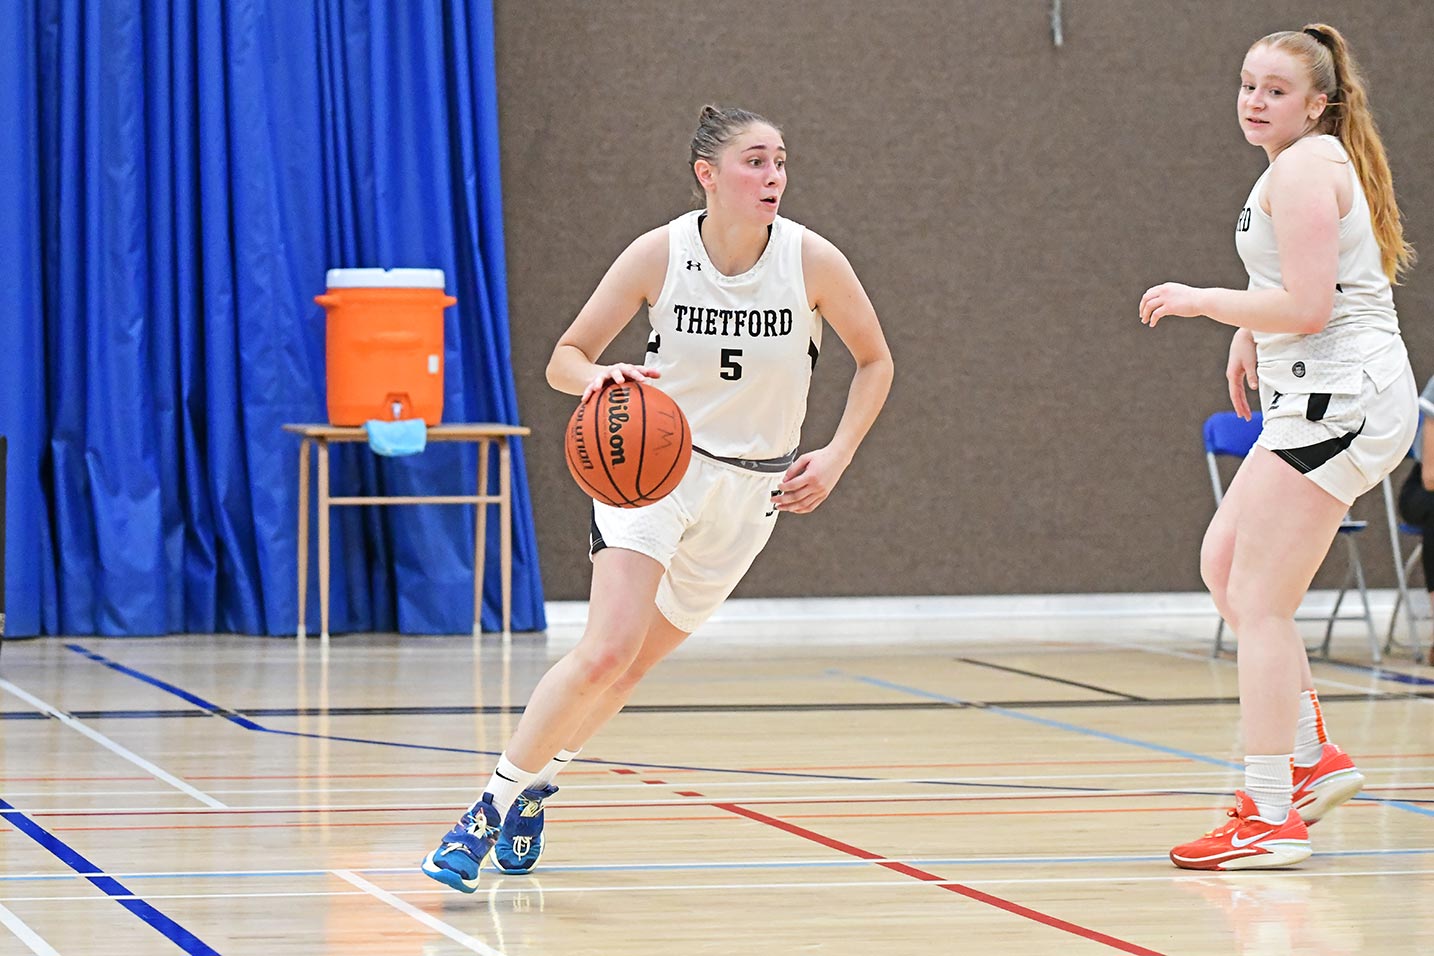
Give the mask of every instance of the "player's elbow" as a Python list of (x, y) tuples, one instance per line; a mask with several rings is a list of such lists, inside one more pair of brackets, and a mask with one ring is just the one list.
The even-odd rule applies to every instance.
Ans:
[[(554, 349), (545, 370), (545, 377), (549, 386), (560, 392), (571, 393), (574, 382), (572, 370), (572, 352), (577, 351), (575, 347), (565, 342), (560, 341)], [(580, 387), (577, 392), (582, 392)]]
[(1308, 293), (1304, 295), (1292, 295), (1292, 309), (1291, 321), (1293, 330), (1301, 334), (1315, 334), (1324, 330), (1332, 317), (1334, 304), (1333, 295)]

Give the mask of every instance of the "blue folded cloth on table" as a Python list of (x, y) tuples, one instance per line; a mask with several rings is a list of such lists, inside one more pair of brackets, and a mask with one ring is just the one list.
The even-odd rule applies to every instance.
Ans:
[(375, 454), (393, 457), (416, 454), (424, 451), (426, 446), (427, 426), (422, 418), (396, 421), (370, 420), (365, 423), (369, 446)]

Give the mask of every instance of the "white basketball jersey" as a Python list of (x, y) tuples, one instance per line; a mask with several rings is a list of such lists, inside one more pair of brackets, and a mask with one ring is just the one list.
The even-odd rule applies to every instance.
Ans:
[[(1389, 280), (1383, 270), (1380, 248), (1373, 232), (1370, 208), (1348, 153), (1336, 137), (1327, 136), (1344, 156), (1352, 183), (1352, 208), (1338, 223), (1338, 267), (1332, 316), (1323, 330), (1313, 334), (1254, 332), (1263, 378), (1267, 365), (1284, 380), (1284, 366), (1289, 366), (1300, 382), (1286, 382), (1295, 391), (1357, 393), (1360, 370), (1368, 371), (1382, 390), (1404, 369), (1404, 353)], [(1259, 202), (1269, 175), (1268, 168), (1255, 183), (1238, 220), (1235, 234), (1237, 250), (1248, 272), (1250, 289), (1283, 288), (1278, 251), (1272, 219)]]
[(645, 363), (662, 373), (653, 383), (674, 398), (690, 421), (694, 445), (716, 456), (749, 459), (769, 459), (784, 456), (797, 447), (805, 414), (810, 377), (820, 343), (822, 319), (809, 305), (802, 268), (803, 225), (777, 216), (764, 251), (750, 270), (738, 276), (724, 276), (712, 265), (700, 237), (699, 222), (705, 211), (694, 210), (670, 222), (668, 264), (659, 300), (648, 309), (651, 329)]

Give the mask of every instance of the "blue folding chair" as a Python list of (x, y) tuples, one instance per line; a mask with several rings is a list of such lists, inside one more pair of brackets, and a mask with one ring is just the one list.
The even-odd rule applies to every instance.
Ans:
[[(1365, 578), (1355, 536), (1367, 528), (1368, 521), (1351, 519), (1347, 514), (1338, 529), (1337, 537), (1345, 541), (1348, 571), (1329, 615), (1297, 616), (1296, 621), (1321, 620), (1326, 622), (1325, 635), (1319, 654), (1325, 658), (1329, 656), (1333, 628), (1337, 620), (1364, 620), (1368, 633), (1372, 658), (1377, 664), (1381, 659), (1381, 650), (1374, 626)], [(1224, 498), (1224, 486), (1218, 466), (1218, 458), (1223, 457), (1243, 459), (1254, 446), (1262, 427), (1262, 415), (1256, 411), (1248, 422), (1233, 412), (1219, 412), (1210, 416), (1204, 423), (1203, 434), (1208, 468), (1217, 508)], [(1350, 586), (1357, 586), (1363, 609), (1363, 614), (1341, 616), (1339, 612)], [(1212, 656), (1218, 656), (1223, 650), (1224, 618), (1219, 621)]]
[[(1385, 639), (1384, 650), (1389, 653), (1397, 642), (1394, 636), (1397, 622), (1402, 608), (1407, 627), (1409, 648), (1415, 662), (1424, 662), (1417, 621), (1429, 617), (1416, 609), (1424, 606), (1422, 600), (1417, 602), (1408, 582), (1421, 557), (1423, 531), (1421, 527), (1403, 522), (1397, 517), (1396, 497), (1390, 476), (1385, 476), (1382, 482), (1386, 520), (1389, 527), (1396, 579), (1396, 598)], [(1402, 552), (1401, 535), (1413, 536), (1416, 540), (1407, 556)]]

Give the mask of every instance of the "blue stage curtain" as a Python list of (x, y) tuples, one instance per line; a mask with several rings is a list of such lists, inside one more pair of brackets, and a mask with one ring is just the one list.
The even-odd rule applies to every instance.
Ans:
[[(0, 19), (0, 276), (11, 302), (0, 336), (0, 431), (11, 436), (8, 556), (9, 634), (142, 634), (185, 632), (292, 633), (296, 620), (297, 438), (281, 431), (283, 422), (325, 421), (323, 312), (313, 301), (330, 266), (441, 267), (459, 304), (445, 315), (445, 421), (520, 421), (509, 358), (491, 0), (227, 0), (223, 2), (16, 0), (23, 13)], [(331, 630), (462, 634), (472, 623), (473, 508), (424, 506), (333, 510)], [(472, 445), (437, 445), (414, 459), (379, 460), (360, 445), (334, 449), (335, 493), (469, 493), (478, 467)], [(541, 583), (521, 443), (514, 453), (514, 628), (545, 628)], [(500, 626), (496, 510), (490, 521), (483, 619), (487, 630)], [(308, 621), (318, 631), (317, 579), (311, 546)]]

